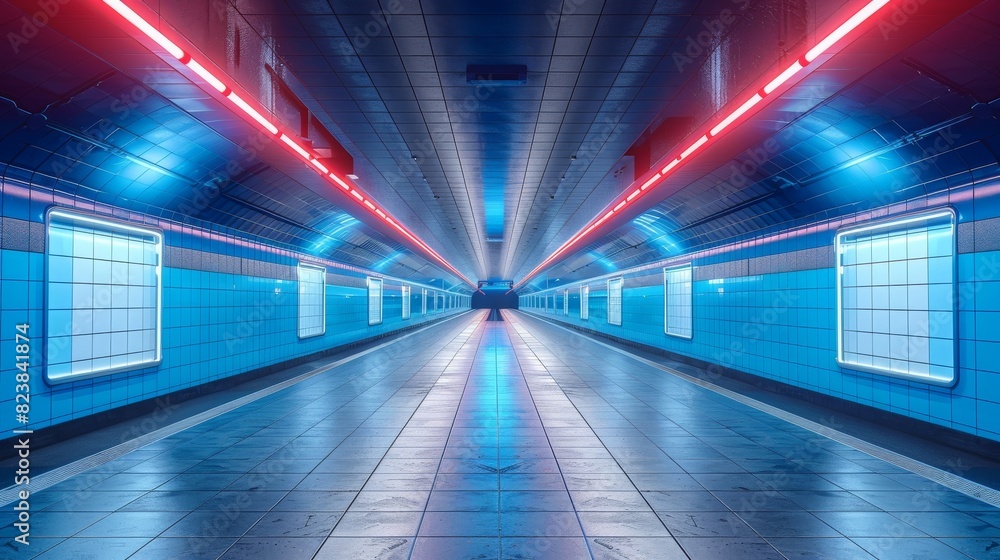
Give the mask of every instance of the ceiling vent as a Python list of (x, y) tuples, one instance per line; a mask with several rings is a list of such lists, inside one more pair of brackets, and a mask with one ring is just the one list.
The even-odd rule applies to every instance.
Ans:
[(514, 85), (523, 85), (527, 83), (527, 69), (526, 65), (467, 65), (467, 83), (471, 85), (505, 86)]

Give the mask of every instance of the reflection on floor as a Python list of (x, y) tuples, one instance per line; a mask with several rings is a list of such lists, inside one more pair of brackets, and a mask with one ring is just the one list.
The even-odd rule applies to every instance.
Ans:
[[(870, 456), (733, 401), (522, 314), (505, 312), (505, 322), (487, 322), (485, 310), (439, 325), (372, 354), (128, 454), (34, 495), (31, 546), (14, 551), (13, 557), (131, 559), (238, 558), (322, 559), (733, 558), (996, 558), (1000, 536), (1000, 510)], [(10, 506), (0, 513), (5, 541), (14, 535)]]

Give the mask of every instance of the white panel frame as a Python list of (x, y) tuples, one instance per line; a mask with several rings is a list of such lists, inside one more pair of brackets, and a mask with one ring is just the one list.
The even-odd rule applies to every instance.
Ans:
[[(608, 324), (616, 326), (621, 326), (623, 321), (623, 292), (624, 286), (623, 277), (620, 276), (615, 278), (611, 278), (607, 280), (607, 320)], [(617, 299), (617, 307), (612, 305)], [(614, 309), (617, 313), (612, 313)]]
[(589, 295), (590, 289), (589, 285), (580, 285), (580, 319), (585, 321), (589, 319)]
[[(368, 312), (368, 322), (369, 326), (381, 325), (383, 321), (384, 279), (372, 277), (367, 277), (366, 281), (368, 293), (367, 292)], [(373, 302), (378, 302), (374, 310), (373, 308)]]
[[(297, 335), (300, 340), (322, 336), (326, 333), (326, 267), (322, 265), (312, 264), (304, 262), (300, 262), (296, 269), (298, 288), (297, 323)], [(322, 329), (318, 332), (309, 334), (303, 334), (303, 311), (302, 307), (303, 285), (301, 271), (304, 269), (320, 272), (323, 279), (320, 297), (321, 303)]]
[(44, 258), (45, 263), (43, 289), (43, 331), (46, 341), (49, 341), (50, 300), (49, 293), (51, 231), (52, 220), (83, 224), (87, 227), (113, 232), (149, 237), (153, 239), (157, 261), (154, 267), (156, 303), (154, 307), (156, 311), (154, 355), (153, 359), (121, 366), (83, 372), (58, 375), (51, 375), (47, 354), (43, 358), (43, 378), (50, 385), (106, 376), (117, 373), (158, 366), (162, 361), (162, 331), (163, 301), (162, 292), (163, 234), (161, 229), (144, 226), (140, 226), (127, 222), (92, 214), (54, 207), (47, 211), (45, 217), (46, 239)]
[[(667, 267), (663, 269), (664, 307), (664, 332), (666, 335), (687, 340), (692, 340), (694, 331), (693, 280), (693, 270), (692, 263), (688, 263), (676, 266)], [(685, 271), (688, 273), (687, 288), (687, 298), (685, 303), (688, 313), (687, 317), (688, 321), (687, 330), (687, 334), (681, 331), (677, 331), (671, 330), (670, 321), (671, 317), (670, 312), (670, 293), (671, 285), (670, 278), (672, 274)]]
[(401, 287), (401, 302), (402, 308), (401, 313), (403, 321), (411, 318), (411, 286), (404, 284)]

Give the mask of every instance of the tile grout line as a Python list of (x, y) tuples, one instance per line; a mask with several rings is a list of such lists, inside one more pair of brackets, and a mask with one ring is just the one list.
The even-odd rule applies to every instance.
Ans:
[[(569, 497), (573, 510), (574, 515), (579, 525), (585, 546), (592, 559), (596, 558), (590, 543), (590, 540), (584, 527), (575, 501), (566, 481), (566, 476), (563, 471), (562, 467), (559, 463), (559, 459), (556, 455), (547, 431), (542, 423), (542, 430), (551, 451), (552, 451), (554, 459), (564, 486)], [(520, 360), (518, 360), (518, 365), (521, 375), (525, 382), (526, 387), (531, 398), (532, 405), (533, 405), (541, 423), (541, 416), (538, 412), (537, 405), (536, 405), (526, 376), (523, 369), (520, 365)], [(565, 391), (560, 388), (564, 395), (580, 416), (583, 421), (590, 427), (589, 423), (586, 420), (569, 397), (565, 395)], [(527, 341), (522, 337), (520, 333), (517, 333), (522, 342), (528, 347)], [(508, 338), (512, 340), (508, 330), (505, 324), (505, 331), (507, 332)], [(531, 352), (537, 359), (538, 357), (532, 349)], [(516, 331), (516, 325), (510, 326)], [(546, 369), (547, 374), (551, 377), (551, 373), (548, 373), (547, 368)], [(514, 352), (515, 359), (517, 356), (517, 352)], [(609, 452), (605, 446), (605, 450)], [(592, 428), (589, 429), (593, 432)], [(594, 433), (594, 434), (596, 438), (596, 433)], [(599, 437), (597, 441), (600, 441)]]
[[(157, 539), (162, 538), (185, 538), (189, 539), (194, 538), (200, 538), (198, 537), (163, 537), (163, 535), (171, 529), (175, 525), (181, 522), (186, 516), (186, 514), (179, 519), (175, 522), (166, 527), (155, 536), (151, 538), (138, 549), (128, 556), (130, 558), (141, 553), (144, 549)], [(60, 545), (64, 542), (68, 541), (75, 538), (79, 538), (78, 535), (90, 528), (90, 527), (99, 523), (105, 519), (110, 515), (115, 513), (122, 512), (122, 508), (127, 507), (127, 503), (120, 508), (116, 510), (107, 512), (104, 512), (108, 514), (101, 519), (96, 520), (92, 523), (82, 528), (74, 534), (66, 536), (67, 537), (62, 537), (62, 542), (53, 546), (52, 549)], [(235, 537), (235, 539), (224, 551), (217, 556), (219, 557), (224, 556), (232, 547), (237, 541), (245, 536), (247, 532), (249, 532), (256, 523), (246, 530), (242, 536)], [(398, 342), (404, 340), (405, 336), (392, 341), (389, 341), (370, 350), (375, 350), (391, 344), (394, 342)], [(300, 381), (307, 381), (311, 377), (315, 377), (315, 375), (310, 376), (307, 372), (307, 374), (291, 379), (285, 381), (292, 381), (301, 377)], [(260, 396), (262, 397), (251, 402), (244, 403), (244, 404), (237, 408), (251, 404), (266, 399), (269, 395), (265, 394)], [(327, 366), (322, 366), (326, 368), (338, 367), (343, 364), (338, 361), (338, 363), (327, 364)], [(358, 374), (343, 384), (342, 384), (337, 387), (341, 387), (345, 385), (358, 378), (362, 374)], [(213, 490), (215, 495), (207, 500), (212, 499), (226, 490), (224, 486), (222, 489), (217, 491)], [(411, 333), (410, 334), (414, 335), (418, 334), (425, 329), (435, 325), (427, 325), (426, 327), (422, 328)], [(142, 491), (146, 494), (154, 491), (158, 487), (168, 483), (169, 481), (163, 483), (147, 491), (146, 490)], [(255, 412), (259, 411), (264, 408), (271, 405), (263, 405), (254, 409)], [(210, 420), (213, 418), (208, 418), (198, 423), (202, 423)], [(39, 554), (41, 555), (46, 553), (50, 549), (47, 549)], [(322, 371), (316, 371), (315, 374), (322, 373)], [(251, 470), (244, 474), (252, 474)], [(435, 323), (436, 326), (444, 323)], [(271, 422), (270, 425), (272, 425), (277, 422)], [(286, 496), (290, 490), (285, 492)], [(351, 361), (345, 359), (344, 362)], [(246, 396), (251, 396), (256, 393), (251, 394)], [(273, 507), (269, 511), (273, 511)], [(363, 354), (359, 354), (358, 358), (359, 357)], [(187, 471), (180, 473), (183, 474)], [(285, 388), (290, 388), (289, 386)], [(214, 417), (222, 416), (220, 415)], [(115, 474), (120, 474), (119, 472)], [(196, 510), (191, 511), (197, 511), (197, 507)], [(191, 513), (190, 511), (186, 513)], [(350, 356), (347, 358), (351, 358)], [(266, 515), (266, 511), (264, 514)]]
[[(434, 478), (431, 482), (431, 488), (427, 495), (427, 502), (424, 503), (424, 509), (420, 513), (420, 520), (417, 524), (417, 528), (413, 536), (413, 542), (410, 546), (410, 552), (406, 556), (407, 560), (413, 557), (413, 551), (417, 545), (417, 538), (420, 534), (420, 529), (424, 523), (424, 518), (427, 517), (427, 506), (430, 505), (431, 495), (434, 494), (434, 488), (437, 484), (437, 478), (441, 471), (441, 465), (444, 461), (444, 457), (448, 450), (448, 443), (451, 439), (451, 435), (455, 428), (455, 423), (458, 418), (458, 414), (462, 407), (462, 402), (465, 398), (465, 393), (468, 389), (469, 383), (472, 379), (472, 371), (475, 366), (475, 354), (473, 354), (473, 359), (469, 366), (469, 372), (465, 379), (465, 383), (462, 388), (462, 392), (458, 399), (458, 403), (455, 407), (455, 414), (452, 418), (451, 422), (451, 426), (448, 430), (448, 437), (444, 443), (444, 447), (441, 451), (441, 456), (438, 460), (438, 464), (437, 468), (434, 472)], [(469, 338), (471, 339), (475, 332), (482, 328), (484, 331), (479, 337), (476, 349), (476, 354), (483, 345), (483, 340), (486, 336), (485, 331), (486, 326), (485, 316), (483, 316)], [(444, 366), (441, 371), (442, 377), (448, 366)]]
[[(363, 391), (354, 396), (351, 400), (344, 403), (340, 408), (347, 406), (356, 400), (367, 392), (371, 390), (375, 387), (380, 383), (391, 377), (395, 370), (390, 370), (389, 372), (377, 381)], [(352, 436), (357, 430), (361, 428), (361, 424), (362, 424), (373, 416), (379, 410), (375, 408), (372, 413), (367, 416), (364, 421), (360, 422), (356, 428), (349, 434), (335, 446), (331, 450), (326, 456), (327, 457), (332, 454), (341, 443)], [(256, 522), (247, 529), (242, 536), (238, 537), (230, 544), (228, 548), (219, 555), (219, 558), (221, 558), (228, 554), (231, 549), (253, 529), (260, 520), (260, 519)], [(302, 478), (304, 479), (312, 474), (326, 474), (324, 473), (315, 473), (315, 469), (322, 463), (322, 461), (308, 473)], [(459, 330), (452, 338), (452, 341), (456, 339), (460, 338), (465, 331), (463, 330)], [(331, 528), (331, 534), (336, 527), (342, 521), (343, 517), (342, 515), (334, 524)], [(393, 396), (403, 389), (405, 385), (404, 381), (397, 390), (393, 392)], [(280, 501), (280, 500), (272, 506), (270, 510), (264, 514), (266, 517), (266, 514), (272, 512), (277, 505)], [(295, 491), (295, 487), (294, 487), (285, 493), (285, 497), (292, 492)], [(350, 506), (355, 501), (353, 500), (347, 507), (344, 511), (345, 515)], [(328, 535), (324, 539), (323, 545), (329, 539), (331, 535)], [(315, 554), (319, 554), (320, 550), (321, 550), (323, 546), (322, 544)], [(352, 381), (365, 374), (360, 374), (351, 380)], [(407, 381), (411, 379), (418, 374), (414, 374), (409, 377)], [(378, 465), (376, 465), (375, 469), (373, 469), (372, 475), (374, 474), (374, 470), (377, 469)], [(361, 490), (359, 490), (358, 494), (360, 494)], [(357, 493), (354, 498), (357, 498)], [(398, 439), (398, 435), (395, 437)], [(438, 324), (443, 324), (441, 323), (435, 323)], [(342, 385), (337, 388), (344, 386)], [(371, 474), (368, 478), (370, 479)], [(364, 484), (361, 488), (363, 489)], [(428, 326), (433, 326), (432, 324)], [(263, 519), (263, 516), (260, 518)], [(419, 403), (417, 406), (419, 407)], [(367, 478), (366, 483), (367, 485)], [(384, 460), (384, 454), (383, 457)]]
[[(372, 472), (361, 486), (357, 493), (345, 509), (344, 514), (346, 514), (356, 501), (359, 495), (364, 491), (365, 487), (374, 475), (379, 466), (388, 454), (401, 435), (396, 436), (386, 449), (379, 461), (372, 470)], [(343, 520), (343, 515), (341, 518), (337, 520), (331, 529), (330, 533), (325, 537), (323, 546), (314, 553), (313, 558), (318, 558), (326, 543), (332, 538), (340, 538), (333, 536), (333, 533)], [(407, 425), (430, 393), (430, 389), (414, 408), (414, 409), (407, 421)], [(471, 324), (474, 322), (470, 321), (463, 329), (456, 334), (449, 343), (449, 344), (455, 340), (460, 338), (464, 335)], [(463, 346), (468, 343), (469, 338), (473, 336), (475, 329), (466, 337), (462, 343)], [(414, 535), (414, 543), (411, 543), (410, 548), (410, 552), (412, 555), (413, 544), (414, 546), (416, 538)], [(400, 434), (405, 430), (406, 424), (400, 430)], [(454, 359), (454, 355), (449, 359), (449, 363)], [(417, 375), (416, 373), (409, 378), (411, 379)], [(445, 344), (444, 348), (447, 348), (447, 344)], [(438, 352), (435, 357), (442, 352)], [(444, 369), (442, 369), (442, 376), (444, 372)], [(433, 360), (433, 357), (427, 361)]]
[[(642, 497), (644, 502), (654, 514), (667, 531), (684, 554), (689, 558), (692, 558), (683, 545), (673, 533), (659, 515), (659, 513), (652, 506), (646, 496), (646, 493), (639, 489), (637, 485), (632, 480), (632, 478), (626, 470), (622, 468), (620, 463), (613, 453), (607, 447), (602, 438), (596, 434), (596, 433), (591, 426), (591, 430), (594, 431), (595, 435), (609, 453), (612, 458), (632, 484), (638, 494)], [(761, 540), (772, 546), (775, 552), (787, 559), (787, 557), (770, 542), (770, 538), (760, 534), (760, 532), (755, 528), (747, 524), (748, 528)], [(599, 374), (621, 390), (631, 395), (632, 393), (623, 387), (618, 383), (612, 380), (607, 376), (603, 374)], [(608, 402), (609, 406), (624, 417), (625, 417), (627, 422), (634, 428), (639, 429), (632, 421), (627, 419), (615, 405)], [(739, 512), (735, 511), (728, 504), (724, 504), (729, 513), (739, 516)], [(708, 444), (704, 443), (700, 437), (685, 430), (684, 431), (694, 438), (697, 439), (705, 445), (708, 446)], [(715, 491), (703, 487), (704, 491), (709, 493), (717, 498)], [(526, 331), (529, 329), (522, 323), (514, 322)], [(683, 472), (689, 476), (692, 475), (683, 467), (679, 465), (677, 466), (682, 469)], [(539, 340), (533, 333), (531, 335), (534, 340)], [(650, 444), (660, 448), (654, 442), (650, 441)], [(571, 400), (572, 405), (576, 408), (576, 404)], [(586, 418), (580, 413), (584, 420), (586, 423)], [(523, 333), (519, 333), (523, 338)], [(822, 523), (824, 521), (817, 519)], [(587, 383), (588, 387), (591, 384)]]
[[(57, 468), (32, 478), (31, 493), (39, 492), (84, 472), (105, 464), (123, 456), (130, 452), (170, 436), (276, 393), (284, 389), (416, 335), (423, 333), (428, 329), (466, 315), (466, 312), (442, 320), (373, 347), (340, 359), (332, 363), (319, 367), (308, 372), (202, 412), (159, 429)], [(0, 504), (8, 505), (18, 499), (18, 487), (13, 485), (0, 490)]]
[(952, 473), (871, 443), (864, 440), (802, 417), (765, 403), (684, 373), (677, 370), (569, 329), (546, 319), (528, 315), (551, 326), (575, 335), (584, 337), (594, 343), (722, 396), (857, 450), (870, 456), (911, 472), (948, 488), (979, 500), (995, 507), (1000, 507), (1000, 492)]

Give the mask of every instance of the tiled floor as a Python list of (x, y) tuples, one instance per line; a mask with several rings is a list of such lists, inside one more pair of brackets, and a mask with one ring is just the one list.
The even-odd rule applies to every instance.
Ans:
[[(1000, 511), (879, 460), (738, 403), (521, 314), (507, 313), (507, 322), (484, 322), (485, 313), (475, 313), (430, 329), (370, 355), (140, 449), (33, 496), (32, 546), (19, 550), (0, 547), (4, 558), (113, 559), (257, 558), (298, 559), (509, 559), (852, 558), (1000, 558)], [(5, 541), (13, 534), (10, 506), (0, 513)]]

